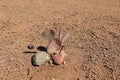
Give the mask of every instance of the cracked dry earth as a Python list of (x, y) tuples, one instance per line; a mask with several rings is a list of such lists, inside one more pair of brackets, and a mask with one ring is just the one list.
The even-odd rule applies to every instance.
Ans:
[[(0, 0), (0, 80), (120, 80), (120, 0)], [(65, 65), (43, 65), (38, 67), (34, 67), (31, 63), (31, 58), (35, 53), (33, 52), (39, 51), (36, 49), (40, 46), (47, 46), (47, 41), (42, 38), (41, 34), (45, 28), (49, 28), (53, 29), (57, 33), (59, 29), (59, 25), (63, 27), (63, 31), (70, 31), (71, 33), (68, 40), (65, 43), (65, 48), (67, 55), (65, 59), (66, 63)], [(34, 44), (34, 49), (30, 50), (26, 47), (30, 44)]]

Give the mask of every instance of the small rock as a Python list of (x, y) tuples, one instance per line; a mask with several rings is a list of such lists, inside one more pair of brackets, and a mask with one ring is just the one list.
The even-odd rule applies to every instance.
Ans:
[(55, 80), (53, 77), (51, 80)]
[(64, 62), (61, 64), (65, 65), (66, 63), (66, 61), (62, 61)]
[(48, 64), (49, 63), (44, 64), (47, 66)]
[(38, 51), (33, 57), (32, 59), (33, 65), (39, 66), (40, 65), (41, 65), (50, 60), (49, 55), (44, 51)]
[(105, 54), (104, 57), (107, 57), (107, 54)]
[(33, 49), (34, 47), (34, 45), (33, 44), (29, 44), (28, 47), (28, 49)]
[(47, 61), (51, 64), (53, 64), (53, 61), (51, 60)]

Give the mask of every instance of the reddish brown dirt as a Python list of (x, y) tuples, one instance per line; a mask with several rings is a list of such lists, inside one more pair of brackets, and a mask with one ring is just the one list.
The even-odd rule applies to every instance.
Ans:
[[(51, 79), (60, 80), (120, 80), (120, 0), (0, 0), (0, 80), (53, 80)], [(36, 67), (32, 66), (31, 62), (31, 58), (35, 53), (24, 53), (27, 51), (37, 51), (38, 46), (47, 46), (47, 40), (43, 39), (41, 35), (42, 31), (46, 28), (50, 28), (55, 30), (55, 32), (58, 32), (59, 26), (63, 26), (63, 31), (70, 31), (71, 33), (70, 37), (65, 43), (67, 56), (65, 60), (67, 64), (63, 65), (44, 65), (40, 67)], [(27, 49), (28, 44), (32, 44), (36, 47), (32, 50)]]

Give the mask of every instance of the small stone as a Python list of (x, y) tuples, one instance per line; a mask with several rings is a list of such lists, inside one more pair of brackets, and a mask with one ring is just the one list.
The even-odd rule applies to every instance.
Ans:
[(61, 64), (65, 65), (66, 63), (66, 61), (62, 61), (64, 62)]
[(44, 64), (47, 66), (48, 64), (49, 63)]
[(49, 55), (44, 51), (39, 51), (35, 54), (37, 55), (34, 55), (32, 59), (33, 65), (39, 66), (50, 60)]
[(106, 57), (107, 57), (107, 54), (103, 55)]
[(53, 61), (51, 60), (47, 61), (51, 64), (53, 64)]
[(51, 80), (55, 80), (53, 77)]
[(29, 44), (28, 47), (28, 49), (33, 49), (34, 47), (34, 45), (33, 44)]

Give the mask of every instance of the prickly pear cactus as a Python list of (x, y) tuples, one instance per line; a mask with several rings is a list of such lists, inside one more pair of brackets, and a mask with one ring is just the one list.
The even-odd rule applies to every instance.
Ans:
[(52, 38), (53, 40), (54, 35), (55, 37), (55, 32), (54, 31), (50, 29), (49, 31), (49, 29), (45, 29), (45, 31), (43, 31), (42, 36), (44, 38), (50, 41)]

